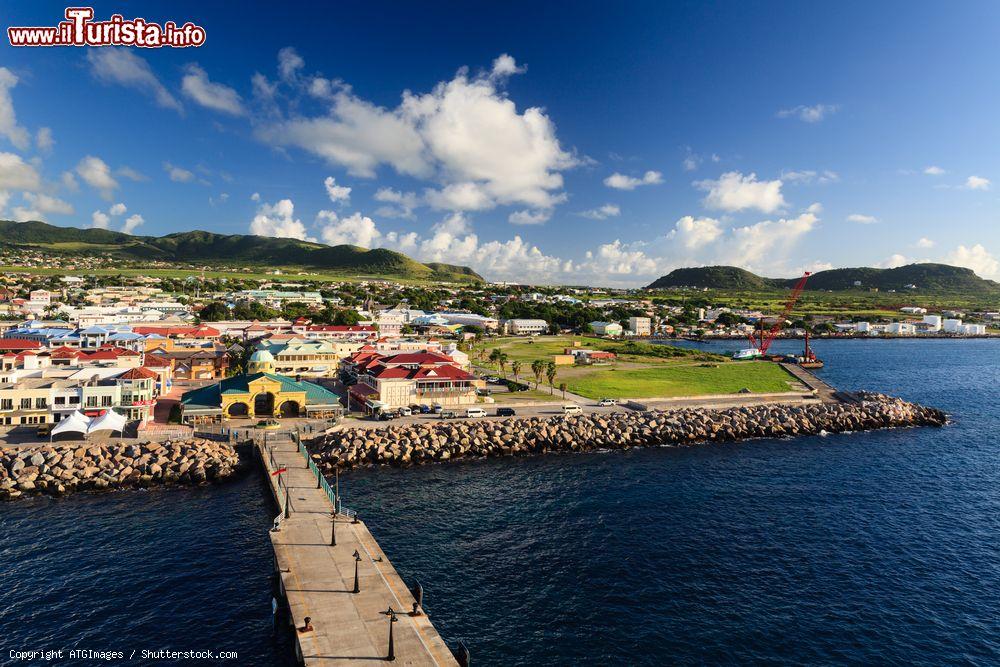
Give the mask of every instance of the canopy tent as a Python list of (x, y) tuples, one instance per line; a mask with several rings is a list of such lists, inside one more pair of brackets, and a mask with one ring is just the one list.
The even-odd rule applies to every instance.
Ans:
[(112, 410), (108, 410), (102, 415), (94, 419), (86, 430), (87, 435), (100, 431), (123, 432), (125, 426), (127, 422), (126, 418)]
[(84, 436), (88, 431), (91, 424), (91, 419), (87, 417), (78, 410), (75, 410), (54, 426), (50, 432), (52, 436), (64, 433), (79, 433)]

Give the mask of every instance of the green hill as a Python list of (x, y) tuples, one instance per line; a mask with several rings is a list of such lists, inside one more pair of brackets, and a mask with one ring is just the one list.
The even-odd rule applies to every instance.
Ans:
[[(978, 277), (971, 269), (935, 263), (921, 263), (886, 269), (866, 267), (834, 269), (817, 272), (810, 276), (806, 286), (807, 290), (828, 290), (877, 289), (881, 291), (893, 290), (900, 291), (911, 289), (927, 292), (952, 292), (968, 294), (1000, 294), (1000, 283)], [(729, 266), (711, 266), (677, 269), (651, 283), (647, 288), (654, 289), (677, 287), (692, 287), (733, 290), (791, 288), (799, 278), (783, 279), (764, 278), (740, 268)]]
[(111, 255), (126, 259), (186, 262), (218, 262), (224, 264), (266, 268), (295, 267), (334, 273), (407, 279), (459, 282), (482, 282), (483, 278), (469, 267), (439, 263), (423, 264), (400, 253), (385, 249), (369, 249), (348, 245), (331, 246), (288, 238), (278, 238), (249, 235), (225, 235), (202, 231), (179, 232), (160, 237), (131, 235), (107, 230), (60, 227), (36, 221), (24, 222), (0, 221), (0, 245), (29, 248), (69, 255)]

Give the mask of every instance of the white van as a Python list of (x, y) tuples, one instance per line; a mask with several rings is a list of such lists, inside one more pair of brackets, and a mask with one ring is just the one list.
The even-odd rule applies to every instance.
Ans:
[(403, 408), (399, 408), (398, 412), (399, 416), (411, 416), (412, 412), (411, 408), (407, 407), (401, 407)]
[(480, 408), (468, 408), (465, 412), (466, 417), (484, 417), (488, 414), (484, 409)]
[(572, 404), (568, 404), (562, 406), (563, 413), (568, 415), (573, 414), (582, 414), (582, 408), (578, 405)]

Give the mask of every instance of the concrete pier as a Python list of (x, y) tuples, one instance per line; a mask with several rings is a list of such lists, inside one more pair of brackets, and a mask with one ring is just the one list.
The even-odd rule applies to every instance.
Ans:
[[(279, 530), (270, 533), (282, 590), (286, 597), (295, 627), (298, 654), (306, 666), (319, 666), (373, 664), (457, 666), (458, 662), (422, 610), (420, 615), (411, 615), (415, 599), (363, 522), (342, 514), (333, 517), (333, 504), (293, 439), (275, 437), (275, 441), (256, 445), (269, 483), (282, 515)], [(398, 621), (392, 624), (395, 661), (388, 661), (390, 619), (386, 612), (391, 607)], [(312, 630), (301, 632), (306, 616), (311, 619)], [(334, 519), (336, 523), (336, 546), (331, 545)], [(354, 594), (356, 565), (360, 592)], [(278, 475), (273, 474), (283, 468), (287, 471)]]

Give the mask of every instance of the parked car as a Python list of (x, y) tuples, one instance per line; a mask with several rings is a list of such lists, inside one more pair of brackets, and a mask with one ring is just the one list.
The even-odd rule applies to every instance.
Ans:
[(439, 414), (443, 411), (444, 407), (438, 404), (434, 404), (432, 408), (432, 412), (435, 414)]
[(578, 405), (572, 404), (562, 405), (562, 410), (564, 414), (582, 414), (582, 408)]
[(427, 405), (421, 405), (417, 407), (421, 415), (422, 414), (430, 414), (432, 411), (432, 407)]
[(450, 410), (443, 410), (438, 413), (441, 419), (450, 419), (457, 418), (457, 412)]
[(467, 408), (464, 415), (468, 418), (472, 418), (485, 417), (487, 414), (485, 410), (481, 408), (476, 407), (472, 408)]
[(383, 421), (388, 421), (397, 418), (398, 414), (393, 411), (383, 411), (378, 414), (378, 420)]
[(489, 383), (499, 383), (503, 380), (498, 376), (492, 375), (494, 376), (488, 376), (484, 379)]
[(610, 406), (614, 406), (618, 405), (617, 399), (607, 398), (603, 398), (599, 401), (598, 405), (604, 407)]
[(412, 414), (412, 410), (408, 407), (402, 407), (398, 409), (398, 416), (411, 416)]
[(514, 408), (506, 407), (499, 407), (496, 411), (496, 416), (515, 416), (516, 412)]

